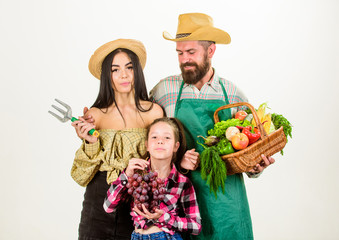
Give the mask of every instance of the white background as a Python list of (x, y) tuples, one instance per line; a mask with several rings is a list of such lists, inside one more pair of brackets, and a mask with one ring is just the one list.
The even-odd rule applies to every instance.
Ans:
[(162, 33), (165, 29), (175, 36), (178, 14), (188, 12), (204, 12), (213, 17), (215, 26), (229, 32), (232, 38), (231, 45), (219, 45), (212, 63), (220, 75), (236, 83), (247, 95), (251, 103), (256, 107), (267, 100), (272, 112), (283, 114), (293, 125), (293, 137), (286, 146), (284, 156), (275, 154), (276, 163), (264, 172), (259, 179), (245, 179), (252, 217), (255, 239), (339, 239), (338, 151), (339, 113), (338, 108), (339, 44), (339, 2), (335, 0), (300, 0), (186, 1), (176, 0), (166, 1), (60, 0), (56, 1), (44, 0), (0, 0), (0, 73), (1, 85), (0, 102), (1, 106), (0, 171), (1, 196), (0, 201), (0, 239), (76, 239), (84, 190), (70, 178), (70, 170), (76, 149), (80, 146), (80, 142), (69, 123), (62, 124), (47, 113), (55, 98), (59, 98), (72, 106), (75, 117), (81, 115), (83, 106), (92, 106), (98, 92), (99, 81), (90, 75), (87, 66), (89, 58), (96, 48), (109, 41), (119, 38), (133, 38), (141, 40), (149, 53), (145, 71), (148, 91), (162, 78), (179, 72), (174, 43), (163, 39)]

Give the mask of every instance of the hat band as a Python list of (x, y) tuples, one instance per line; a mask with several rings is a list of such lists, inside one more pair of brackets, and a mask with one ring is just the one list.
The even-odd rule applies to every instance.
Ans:
[(187, 37), (188, 36), (192, 34), (190, 33), (182, 33), (180, 34), (176, 34), (176, 39), (181, 38)]

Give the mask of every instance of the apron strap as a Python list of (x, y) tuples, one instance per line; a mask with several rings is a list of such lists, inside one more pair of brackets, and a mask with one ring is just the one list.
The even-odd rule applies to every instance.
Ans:
[[(174, 116), (176, 116), (177, 115), (178, 107), (177, 107), (181, 97), (184, 84), (185, 84), (184, 80), (183, 80), (180, 87), (177, 99), (175, 105), (175, 111)], [(222, 89), (225, 101), (225, 105), (228, 105), (229, 103), (228, 96), (224, 86), (221, 80), (222, 79), (219, 79), (219, 83)]]
[(175, 103), (175, 108), (174, 117), (178, 116), (177, 115), (178, 109), (179, 109), (178, 105), (180, 105), (180, 99), (181, 97), (184, 84), (184, 80), (183, 80), (181, 85), (179, 91), (177, 99)]
[(220, 79), (219, 78), (219, 82), (221, 86), (225, 99), (225, 103), (227, 103), (224, 105), (228, 105), (229, 103), (229, 102), (226, 90), (225, 89), (225, 88)]

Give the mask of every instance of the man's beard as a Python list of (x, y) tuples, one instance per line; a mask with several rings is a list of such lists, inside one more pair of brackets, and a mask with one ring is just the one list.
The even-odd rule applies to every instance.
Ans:
[[(194, 62), (190, 63), (185, 63), (180, 65), (180, 67), (182, 74), (183, 79), (185, 83), (190, 84), (195, 84), (198, 82), (206, 75), (210, 68), (210, 63), (208, 60), (207, 54), (205, 54), (203, 62), (201, 65), (198, 65), (198, 64)], [(185, 70), (184, 67), (187, 66), (195, 66), (195, 70)]]

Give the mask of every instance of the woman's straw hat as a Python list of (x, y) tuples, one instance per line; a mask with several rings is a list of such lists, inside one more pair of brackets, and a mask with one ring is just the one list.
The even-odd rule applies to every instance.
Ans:
[(118, 39), (113, 41), (112, 41), (105, 44), (99, 47), (90, 58), (88, 67), (91, 74), (95, 77), (100, 80), (102, 65), (103, 60), (107, 57), (106, 56), (116, 49), (121, 48), (127, 49), (135, 53), (138, 57), (142, 68), (144, 68), (146, 63), (146, 51), (144, 46), (140, 41), (132, 39)]
[(177, 41), (197, 41), (201, 40), (206, 41), (212, 41), (216, 43), (223, 44), (230, 44), (231, 39), (228, 33), (224, 31), (213, 26), (213, 19), (209, 16), (205, 14), (199, 13), (188, 13), (179, 15), (177, 33), (174, 39), (168, 32), (164, 31), (163, 36), (166, 40)]

